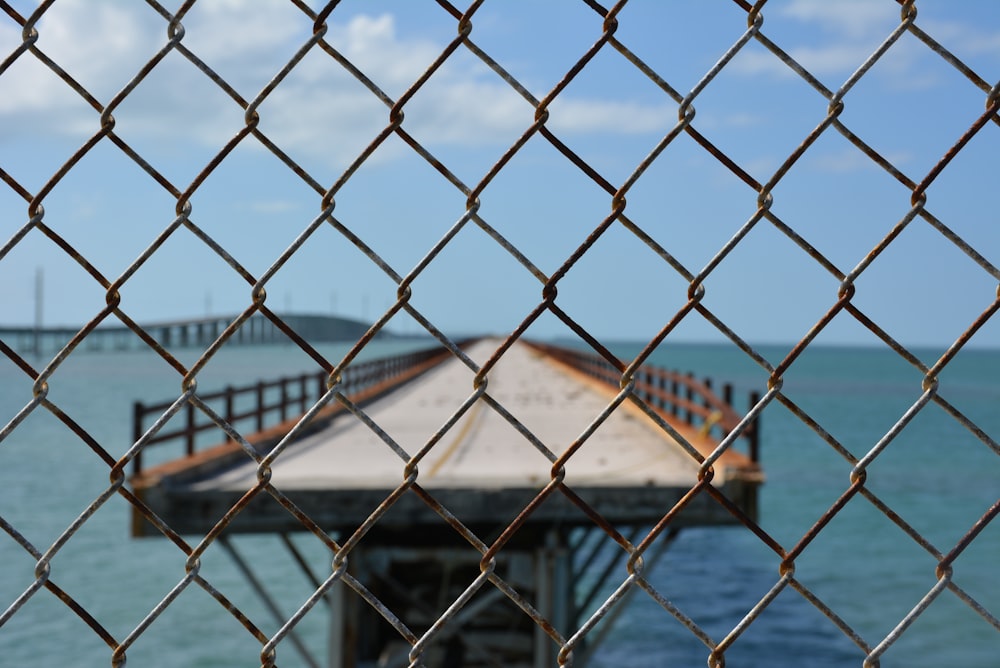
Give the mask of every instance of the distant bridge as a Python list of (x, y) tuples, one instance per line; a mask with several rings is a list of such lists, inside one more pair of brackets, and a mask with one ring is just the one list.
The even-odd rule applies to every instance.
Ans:
[[(141, 324), (141, 328), (166, 348), (207, 347), (239, 316), (229, 315)], [(285, 314), (278, 317), (309, 343), (333, 342), (356, 339), (369, 329), (370, 323), (342, 317), (304, 314)], [(0, 342), (21, 354), (39, 354), (49, 351), (58, 351), (77, 335), (82, 327), (62, 326), (54, 327), (0, 326)], [(84, 350), (105, 351), (142, 349), (146, 345), (137, 334), (125, 325), (101, 325), (88, 334), (81, 346)], [(229, 344), (242, 345), (276, 344), (288, 341), (287, 335), (270, 320), (260, 314), (255, 314), (236, 331)]]

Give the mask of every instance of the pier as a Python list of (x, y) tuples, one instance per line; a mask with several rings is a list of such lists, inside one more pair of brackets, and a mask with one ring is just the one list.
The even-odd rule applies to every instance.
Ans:
[[(756, 518), (758, 486), (762, 483), (757, 424), (742, 424), (728, 388), (718, 397), (709, 384), (690, 375), (649, 367), (639, 369), (633, 391), (648, 411), (627, 398), (608, 412), (620, 390), (621, 372), (602, 358), (570, 349), (518, 342), (505, 351), (479, 388), (474, 371), (443, 347), (347, 368), (339, 389), (350, 401), (331, 401), (302, 426), (299, 415), (326, 391), (325, 378), (314, 375), (272, 383), (277, 398), (267, 401), (263, 387), (233, 388), (204, 397), (254, 446), (254, 457), (232, 439), (200, 449), (197, 435), (218, 428), (197, 410), (178, 415), (154, 436), (145, 429), (175, 402), (134, 408), (136, 438), (150, 451), (171, 440), (186, 443), (180, 457), (149, 466), (137, 459), (130, 486), (152, 511), (177, 533), (206, 535), (234, 508), (239, 508), (218, 539), (263, 598), (269, 595), (233, 547), (240, 533), (273, 532), (284, 536), (317, 525), (346, 549), (347, 574), (330, 591), (330, 667), (407, 665), (412, 644), (369, 603), (372, 596), (401, 616), (399, 621), (419, 637), (441, 613), (431, 602), (458, 600), (489, 559), (500, 585), (485, 584), (455, 615), (423, 656), (428, 666), (555, 666), (554, 633), (570, 635), (584, 620), (584, 611), (613, 573), (624, 578), (624, 559), (617, 559), (581, 592), (581, 572), (601, 553), (623, 554), (608, 536), (642, 535), (678, 506), (657, 546), (662, 550), (684, 526), (739, 524), (739, 516)], [(714, 462), (710, 493), (690, 494), (699, 484), (700, 461), (735, 429), (740, 429), (739, 447), (731, 447)], [(477, 365), (483, 365), (502, 342), (487, 339), (469, 343), (464, 352)], [(136, 537), (162, 534), (137, 512), (132, 523)], [(547, 622), (539, 625), (504, 588), (511, 587)], [(259, 395), (257, 410), (234, 409), (242, 392)], [(264, 489), (263, 481), (295, 505), (295, 513)], [(599, 635), (580, 647), (576, 665), (582, 665)]]

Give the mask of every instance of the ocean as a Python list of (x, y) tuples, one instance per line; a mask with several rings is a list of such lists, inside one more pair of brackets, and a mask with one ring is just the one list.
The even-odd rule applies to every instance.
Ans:
[[(1000, 497), (1000, 455), (933, 401), (917, 414), (867, 467), (866, 489), (922, 539), (911, 536), (867, 498), (856, 494), (795, 559), (794, 578), (870, 646), (877, 646), (937, 583), (935, 550), (946, 555)], [(129, 538), (129, 504), (115, 494), (52, 557), (50, 578), (120, 641), (185, 577), (185, 557), (169, 540)], [(817, 346), (808, 348), (785, 373), (781, 392), (857, 459), (865, 456), (922, 396), (922, 373), (888, 349)], [(37, 408), (0, 442), (0, 517), (41, 553), (109, 486), (108, 468), (81, 440), (43, 408)], [(745, 528), (685, 528), (648, 576), (657, 590), (717, 641), (723, 640), (780, 581), (780, 557)], [(760, 496), (761, 528), (789, 551), (850, 487), (853, 465), (777, 400), (762, 415), (762, 462), (767, 479)], [(162, 401), (181, 392), (178, 373), (149, 351), (79, 352), (72, 354), (49, 378), (47, 396), (116, 458), (130, 446), (132, 401)], [(127, 650), (128, 666), (219, 667), (259, 665), (259, 643), (203, 589), (190, 584)], [(864, 651), (796, 589), (786, 586), (730, 646), (725, 655), (727, 667), (802, 666), (833, 668), (863, 665)], [(881, 666), (1000, 667), (1000, 631), (947, 588), (882, 655)], [(49, 590), (37, 591), (0, 629), (0, 664), (15, 666), (106, 666), (112, 663), (108, 645)], [(637, 591), (590, 666), (705, 666), (708, 655), (705, 645), (647, 594)], [(964, 350), (941, 372), (938, 394), (988, 435), (1000, 440), (1000, 350)], [(751, 390), (766, 391), (768, 374), (732, 345), (670, 343), (655, 352), (651, 362), (733, 384), (742, 409)], [(199, 388), (207, 390), (314, 369), (307, 355), (288, 345), (223, 349), (198, 376)], [(952, 582), (994, 616), (1000, 615), (1000, 522), (993, 522), (954, 560)], [(279, 590), (278, 607), (289, 616), (312, 590), (275, 536), (240, 537), (232, 542)], [(249, 615), (268, 634), (277, 628), (223, 551), (213, 545), (204, 555), (199, 573)], [(11, 605), (34, 582), (36, 560), (11, 535), (0, 531), (0, 611)], [(7, 359), (0, 360), (0, 425), (10, 422), (32, 399), (32, 382)], [(323, 657), (327, 613), (317, 608), (297, 627), (301, 641)], [(330, 562), (315, 538), (304, 534), (293, 540), (319, 572)], [(365, 354), (373, 357), (397, 352), (414, 342), (375, 342)], [(762, 346), (758, 349), (772, 365), (784, 358), (789, 346)], [(280, 666), (303, 666), (286, 642), (279, 646)], [(340, 359), (345, 347), (329, 345), (319, 348), (329, 359)], [(943, 351), (919, 350), (915, 353), (929, 366)], [(612, 346), (621, 356), (635, 355), (637, 344)], [(197, 353), (180, 350), (179, 357), (189, 365)]]

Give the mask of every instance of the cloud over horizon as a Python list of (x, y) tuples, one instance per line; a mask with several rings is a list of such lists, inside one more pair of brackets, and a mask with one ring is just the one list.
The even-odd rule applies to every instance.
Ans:
[[(361, 148), (389, 123), (389, 107), (330, 56), (315, 46), (260, 106), (261, 129), (282, 148), (343, 167), (354, 155), (342, 147)], [(145, 5), (77, 0), (60, 0), (39, 19), (37, 47), (59, 65), (105, 106), (167, 42), (167, 21)], [(182, 22), (186, 33), (181, 42), (246, 100), (252, 100), (312, 35), (312, 20), (289, 4), (268, 0), (249, 3), (235, 1), (195, 5)], [(533, 122), (534, 109), (523, 97), (476, 58), (460, 48), (405, 107), (404, 127), (422, 142), (461, 145), (507, 144)], [(219, 147), (243, 127), (243, 109), (180, 53), (169, 53), (114, 111), (117, 133), (131, 141), (186, 142)], [(0, 139), (29, 135), (59, 135), (86, 138), (99, 130), (99, 114), (31, 53), (24, 53), (12, 63), (0, 81), (0, 118), (6, 121)], [(335, 21), (332, 17), (325, 39), (393, 100), (402, 95), (446, 47), (426, 38), (400, 35), (397, 16), (384, 13), (376, 15), (358, 14)], [(677, 114), (669, 105), (636, 100), (582, 96), (567, 91), (554, 102), (549, 127), (559, 133), (639, 133), (662, 130)], [(7, 19), (0, 23), (0, 48), (6, 58), (22, 43), (20, 26)], [(532, 91), (538, 98), (547, 91)]]
[[(868, 59), (900, 23), (900, 7), (892, 3), (872, 2), (868, 0), (844, 0), (834, 3), (811, 0), (792, 0), (788, 4), (765, 8), (762, 32), (778, 42), (791, 57), (834, 90)], [(950, 20), (943, 21), (930, 11), (917, 14), (916, 25), (937, 37), (949, 49), (958, 49), (968, 54), (992, 53), (993, 57), (1000, 56), (1000, 32), (986, 32), (982, 26)], [(888, 81), (892, 86), (927, 88), (940, 83), (922, 74), (921, 62), (930, 56), (927, 48), (912, 36), (903, 35), (875, 67), (891, 75)], [(797, 76), (791, 69), (772, 54), (759, 50), (742, 54), (732, 63), (735, 70), (751, 75), (767, 75), (790, 78)], [(936, 5), (928, 4), (930, 10), (942, 11)]]

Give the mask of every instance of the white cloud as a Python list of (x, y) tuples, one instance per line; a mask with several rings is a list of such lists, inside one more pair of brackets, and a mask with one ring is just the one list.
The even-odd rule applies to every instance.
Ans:
[[(288, 3), (277, 4), (271, 0), (257, 0), (253, 3), (242, 0), (214, 0), (210, 3), (198, 2), (182, 20), (187, 30), (183, 43), (208, 62), (243, 60), (249, 57), (253, 58), (285, 49), (297, 39), (304, 40), (313, 30), (307, 17)], [(161, 31), (165, 34), (165, 23)]]
[[(854, 44), (837, 43), (823, 46), (805, 46), (785, 49), (788, 54), (808, 71), (817, 76), (840, 74), (853, 71), (870, 56), (872, 49), (866, 44)], [(791, 68), (769, 52), (761, 50), (747, 53), (737, 61), (737, 69), (749, 74), (774, 74), (782, 76), (797, 76)]]
[(757, 128), (761, 128), (769, 122), (767, 117), (759, 113), (753, 113), (746, 111), (715, 108), (709, 108), (704, 111), (698, 109), (693, 125), (699, 130), (705, 132), (727, 131), (744, 132)]
[[(343, 28), (335, 28), (328, 40), (337, 45), (343, 43), (342, 51), (350, 61), (365, 64), (364, 70), (376, 73), (377, 77), (396, 87), (409, 86), (440, 53), (443, 48), (424, 40), (402, 40), (397, 36), (394, 17), (388, 13), (375, 17), (362, 15), (355, 17)], [(403, 91), (389, 91), (393, 97), (398, 97)]]
[(886, 25), (900, 20), (899, 6), (892, 3), (876, 2), (869, 0), (839, 0), (832, 2), (825, 0), (794, 0), (779, 9), (781, 15), (801, 21), (815, 24), (839, 37), (854, 40), (865, 38), (873, 34), (883, 33)]
[[(315, 48), (261, 106), (262, 129), (277, 143), (294, 154), (303, 152), (336, 164), (345, 164), (388, 123), (389, 109), (329, 56)], [(143, 4), (103, 0), (61, 0), (39, 21), (39, 47), (106, 104), (167, 41), (167, 21)], [(198, 3), (184, 19), (184, 44), (247, 100), (253, 99), (312, 33), (312, 20), (287, 3), (268, 0)], [(404, 126), (422, 142), (473, 145), (505, 143), (531, 125), (535, 111), (523, 98), (476, 59), (460, 50), (407, 105)], [(179, 135), (209, 146), (219, 146), (242, 126), (242, 110), (180, 54), (170, 54), (116, 111), (117, 130), (129, 141), (137, 137), (177, 143)], [(0, 135), (26, 131), (86, 136), (99, 130), (99, 114), (28, 53), (0, 77), (0, 118), (9, 129)], [(393, 99), (400, 97), (444, 48), (424, 38), (400, 37), (392, 14), (358, 15), (331, 24), (326, 39)], [(552, 128), (565, 133), (661, 131), (677, 113), (672, 109), (625, 100), (586, 99), (565, 93), (553, 104)], [(19, 27), (10, 22), (0, 23), (0, 46), (9, 53), (21, 42)]]
[[(870, 0), (839, 0), (835, 2), (820, 0), (793, 0), (786, 5), (779, 6), (770, 12), (765, 7), (763, 33), (775, 41), (792, 58), (812, 74), (825, 80), (835, 77), (847, 77), (859, 67), (874, 53), (885, 38), (900, 24), (899, 8), (892, 3), (874, 2)], [(772, 53), (763, 49), (747, 49), (738, 56), (732, 66), (736, 71), (753, 75), (770, 75), (789, 78), (797, 76), (793, 70)], [(896, 63), (901, 62), (899, 56), (905, 55), (908, 63), (914, 53), (903, 40), (893, 46)], [(834, 79), (826, 82), (828, 86), (836, 86), (838, 82)]]
[[(763, 33), (778, 42), (780, 47), (801, 65), (834, 88), (839, 82), (834, 77), (841, 76), (844, 80), (867, 60), (901, 22), (900, 8), (896, 3), (867, 0), (792, 0), (786, 5), (765, 8)], [(924, 73), (921, 62), (934, 54), (913, 36), (903, 35), (877, 63), (876, 70), (892, 77), (890, 85), (898, 89), (924, 89), (940, 84), (939, 80)], [(988, 31), (970, 22), (933, 20), (919, 13), (915, 24), (958, 55), (1000, 55), (1000, 31)], [(736, 58), (731, 68), (744, 74), (795, 77), (794, 71), (765, 49), (747, 49)], [(941, 9), (953, 16), (957, 14), (950, 5), (942, 5)]]
[(663, 134), (678, 122), (677, 104), (672, 103), (654, 106), (622, 101), (596, 103), (588, 100), (570, 99), (562, 101), (558, 99), (552, 106), (552, 115), (549, 124), (558, 132), (574, 133), (597, 132), (612, 132), (626, 134), (652, 132)]
[(922, 20), (918, 19), (918, 24), (928, 33), (950, 50), (955, 51), (961, 58), (963, 54), (976, 55), (987, 55), (995, 57), (1000, 56), (1000, 30), (984, 30), (982, 25), (970, 25), (954, 21), (928, 20)]

